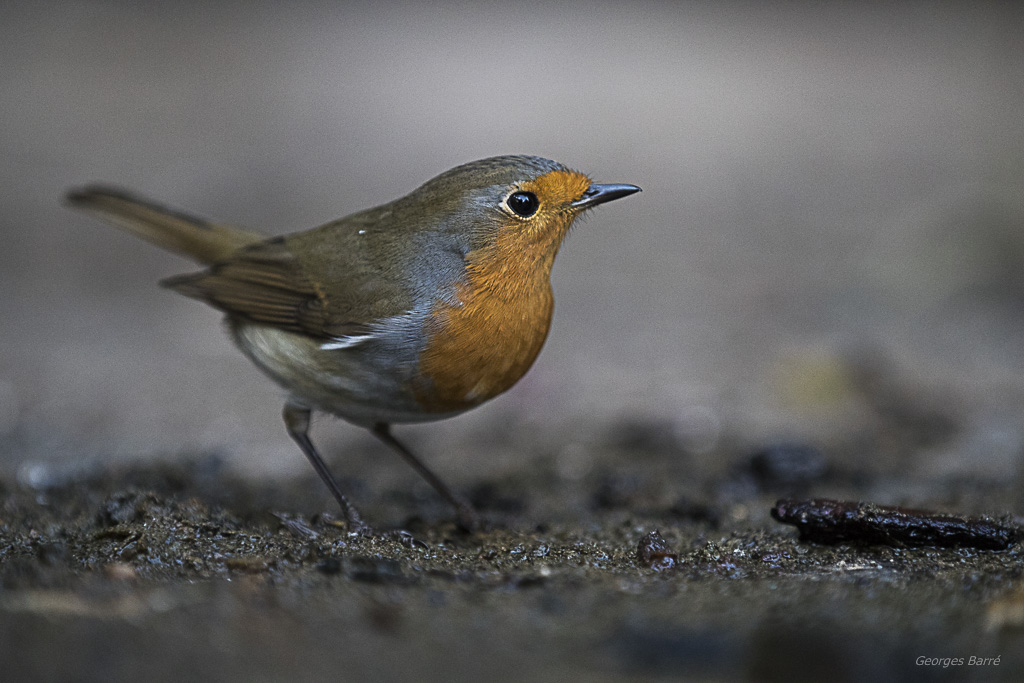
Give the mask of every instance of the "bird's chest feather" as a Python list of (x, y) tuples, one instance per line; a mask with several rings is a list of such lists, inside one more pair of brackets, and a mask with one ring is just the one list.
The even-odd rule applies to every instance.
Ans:
[(418, 361), (423, 381), (416, 389), (417, 399), (430, 411), (447, 411), (467, 409), (506, 391), (524, 375), (536, 358), (548, 334), (553, 308), (553, 298), (548, 272), (511, 273), (505, 268), (482, 268), (469, 271), (468, 282), (456, 286), (456, 304), (438, 303), (427, 325), (427, 343)]

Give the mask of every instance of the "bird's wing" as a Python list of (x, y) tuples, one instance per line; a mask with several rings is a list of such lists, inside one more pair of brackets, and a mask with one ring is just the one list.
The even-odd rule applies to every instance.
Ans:
[[(351, 252), (337, 253), (335, 266), (343, 271), (346, 260), (354, 260), (344, 287), (329, 287), (331, 291), (340, 289), (343, 293), (333, 298), (324, 283), (309, 274), (303, 264), (289, 248), (286, 238), (275, 238), (242, 249), (204, 271), (166, 279), (162, 284), (184, 295), (201, 300), (231, 315), (322, 339), (337, 339), (366, 334), (375, 321), (404, 312), (402, 302), (396, 300), (387, 281), (375, 282), (372, 274), (359, 267), (359, 255)], [(346, 291), (358, 291), (358, 296), (345, 296)]]

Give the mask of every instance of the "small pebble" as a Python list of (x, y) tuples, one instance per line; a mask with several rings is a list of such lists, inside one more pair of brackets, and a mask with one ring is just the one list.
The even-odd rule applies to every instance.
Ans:
[(674, 569), (679, 565), (678, 554), (671, 552), (666, 542), (657, 530), (645, 535), (638, 544), (637, 553), (638, 560), (641, 565), (657, 571), (664, 571)]

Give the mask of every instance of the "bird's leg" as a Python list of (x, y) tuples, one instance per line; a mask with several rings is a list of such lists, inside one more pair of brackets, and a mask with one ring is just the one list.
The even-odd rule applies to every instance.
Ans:
[(391, 434), (389, 423), (377, 423), (371, 430), (375, 436), (398, 453), (446, 500), (456, 509), (459, 524), (467, 530), (472, 531), (479, 528), (479, 518), (476, 512), (469, 503), (453, 491), (406, 447)]
[(344, 495), (308, 436), (311, 416), (311, 412), (308, 408), (288, 402), (284, 405), (283, 414), (284, 421), (289, 434), (302, 450), (322, 480), (330, 490), (341, 507), (350, 531), (366, 535), (372, 534), (372, 530), (362, 519), (355, 507), (350, 503)]

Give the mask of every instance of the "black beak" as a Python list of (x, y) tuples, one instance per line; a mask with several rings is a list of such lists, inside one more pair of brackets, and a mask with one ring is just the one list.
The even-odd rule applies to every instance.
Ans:
[(578, 209), (588, 208), (642, 191), (640, 187), (634, 185), (624, 184), (591, 184), (587, 190), (583, 193), (582, 197), (571, 204), (572, 207)]

